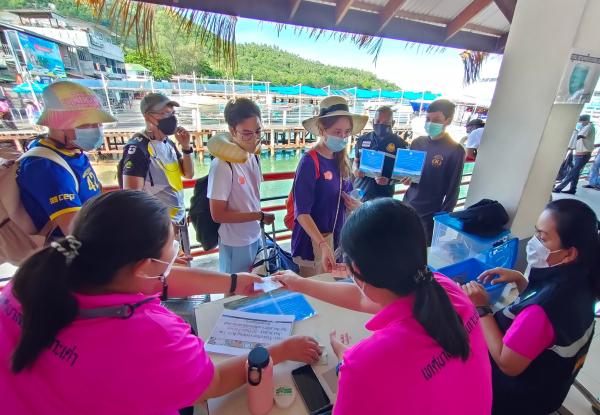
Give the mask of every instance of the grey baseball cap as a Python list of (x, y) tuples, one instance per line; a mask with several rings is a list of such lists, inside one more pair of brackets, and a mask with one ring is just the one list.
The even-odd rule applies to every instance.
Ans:
[(148, 93), (142, 100), (140, 104), (140, 109), (142, 114), (149, 112), (161, 111), (167, 105), (179, 107), (180, 105), (179, 103), (170, 99), (166, 96), (162, 94), (158, 93)]

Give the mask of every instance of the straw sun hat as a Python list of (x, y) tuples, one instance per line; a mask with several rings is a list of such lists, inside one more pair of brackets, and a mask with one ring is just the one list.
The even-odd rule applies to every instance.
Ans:
[(52, 84), (45, 88), (43, 95), (43, 99), (45, 103), (45, 109), (39, 118), (37, 124), (56, 129), (72, 129), (85, 124), (92, 124), (114, 122), (117, 120), (111, 115), (104, 111), (100, 102), (94, 92), (86, 87), (70, 81), (60, 81)]
[(309, 132), (315, 135), (319, 135), (318, 120), (322, 118), (338, 116), (347, 116), (352, 118), (353, 129), (352, 134), (355, 135), (362, 131), (368, 121), (368, 116), (366, 116), (350, 113), (348, 104), (345, 98), (338, 96), (330, 96), (321, 101), (318, 115), (307, 119), (302, 122), (303, 127)]

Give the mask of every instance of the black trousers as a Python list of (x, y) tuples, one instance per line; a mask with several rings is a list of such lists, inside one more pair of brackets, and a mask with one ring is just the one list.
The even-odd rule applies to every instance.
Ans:
[(570, 184), (568, 191), (575, 192), (576, 190), (580, 175), (583, 169), (591, 157), (591, 154), (587, 154), (583, 155), (573, 155), (573, 166), (567, 174), (565, 178), (556, 186), (556, 190), (563, 190), (566, 186)]

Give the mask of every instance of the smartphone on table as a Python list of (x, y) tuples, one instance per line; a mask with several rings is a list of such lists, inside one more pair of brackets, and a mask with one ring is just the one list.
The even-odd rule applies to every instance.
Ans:
[(308, 410), (310, 415), (323, 415), (331, 412), (333, 406), (330, 400), (310, 365), (305, 365), (292, 371), (292, 377), (305, 405)]

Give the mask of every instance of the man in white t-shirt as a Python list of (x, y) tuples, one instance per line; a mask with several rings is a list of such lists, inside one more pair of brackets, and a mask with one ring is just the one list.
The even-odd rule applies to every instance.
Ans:
[(262, 125), (260, 109), (254, 102), (246, 98), (240, 98), (227, 104), (224, 114), (233, 142), (249, 154), (244, 163), (235, 163), (222, 160), (216, 155), (211, 164), (209, 175), (207, 196), (210, 200), (210, 209), (214, 221), (221, 224), (219, 230), (219, 268), (221, 272), (232, 273), (249, 271), (259, 248), (260, 232), (260, 223), (272, 224), (275, 218), (273, 214), (262, 212), (260, 206), (260, 184), (262, 176), (255, 150), (259, 147), (262, 133)]
[[(563, 192), (561, 193), (575, 194), (581, 172), (587, 163), (591, 158), (595, 143), (595, 126), (591, 123), (589, 114), (584, 114), (579, 117), (579, 121), (574, 129), (569, 145), (569, 149), (574, 150), (573, 161), (573, 166), (562, 181), (551, 191), (555, 193)], [(563, 190), (569, 185), (569, 190)]]
[(476, 118), (471, 120), (467, 123), (466, 128), (468, 135), (465, 142), (464, 146), (466, 150), (466, 162), (472, 162), (476, 160), (478, 149), (480, 145), (485, 125), (485, 122), (480, 119)]

